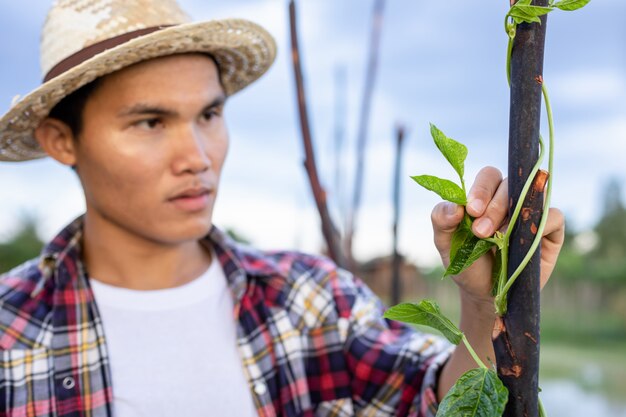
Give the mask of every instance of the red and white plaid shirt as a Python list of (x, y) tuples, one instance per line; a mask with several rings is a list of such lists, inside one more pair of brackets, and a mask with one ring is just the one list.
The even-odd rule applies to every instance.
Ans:
[[(381, 319), (382, 305), (369, 289), (351, 275), (326, 259), (293, 252), (262, 252), (235, 243), (214, 227), (203, 243), (214, 247), (233, 294), (239, 353), (259, 416), (434, 416), (436, 410), (435, 387), (438, 371), (450, 354), (449, 345), (442, 339), (419, 333), (401, 324)], [(82, 218), (78, 218), (45, 247), (40, 257), (0, 276), (0, 417), (112, 417), (114, 400), (109, 359), (102, 323), (81, 257)]]

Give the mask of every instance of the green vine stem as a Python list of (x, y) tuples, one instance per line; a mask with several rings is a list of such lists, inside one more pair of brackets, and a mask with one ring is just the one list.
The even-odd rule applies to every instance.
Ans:
[(541, 398), (538, 398), (539, 416), (540, 417), (547, 417), (547, 414), (541, 400)]
[(496, 313), (501, 316), (505, 314), (507, 309), (507, 295), (509, 290), (528, 263), (540, 244), (547, 221), (549, 211), (551, 196), (553, 176), (554, 133), (553, 116), (547, 88), (542, 80), (542, 94), (544, 98), (549, 126), (549, 136), (548, 169), (550, 175), (548, 179), (544, 203), (544, 211), (535, 237), (528, 252), (518, 267), (508, 280), (500, 279), (506, 275), (506, 267), (508, 260), (508, 254), (504, 248), (507, 248), (513, 226), (517, 220), (521, 207), (520, 203), (524, 200), (540, 164), (543, 154), (543, 142), (540, 136), (541, 152), (540, 157), (537, 163), (533, 169), (526, 182), (510, 223), (510, 226), (504, 238), (505, 242), (501, 252), (502, 270), (500, 277), (498, 290), (495, 301)]
[(476, 353), (475, 351), (470, 344), (465, 335), (464, 333), (462, 336), (462, 341), (467, 349), (471, 356), (478, 365), (480, 368), (485, 369), (489, 369)]
[[(513, 230), (513, 226), (517, 220), (523, 206), (524, 200), (543, 161), (544, 155), (544, 145), (543, 140), (540, 135), (540, 153), (537, 161), (530, 173), (522, 191), (513, 213), (507, 230), (504, 235), (503, 242), (500, 248), (501, 250), (501, 266), (502, 264), (498, 285), (497, 295), (506, 294), (507, 291), (506, 286), (507, 281), (506, 276), (508, 264), (508, 250), (510, 238)], [(517, 271), (510, 279), (516, 279), (526, 265), (527, 263), (522, 262), (523, 267)], [(531, 251), (534, 251), (531, 246)]]
[[(540, 135), (539, 141), (540, 145), (540, 151), (538, 159), (535, 165), (531, 171), (526, 182), (523, 187), (521, 193), (520, 198), (517, 203), (511, 218), (511, 224), (515, 222), (519, 216), (523, 206), (524, 201), (523, 200), (527, 194), (529, 190), (532, 185), (534, 178), (539, 170), (544, 157), (544, 144), (543, 139)], [(509, 227), (505, 233), (505, 242), (509, 242), (512, 232), (513, 228)]]
[(507, 81), (510, 88), (511, 81), (510, 77), (511, 77), (510, 71), (511, 63), (511, 53), (513, 46), (513, 40), (516, 34), (516, 23), (509, 23), (510, 16), (511, 15), (507, 13), (505, 17), (505, 32), (507, 33), (508, 39), (507, 51), (506, 60), (506, 69)]

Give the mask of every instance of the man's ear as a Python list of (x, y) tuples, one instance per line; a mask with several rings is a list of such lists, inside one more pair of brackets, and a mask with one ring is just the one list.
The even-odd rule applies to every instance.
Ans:
[(77, 161), (76, 154), (76, 143), (72, 132), (69, 126), (59, 120), (52, 118), (45, 118), (36, 129), (34, 133), (35, 138), (41, 147), (48, 155), (64, 165), (71, 166), (75, 166)]

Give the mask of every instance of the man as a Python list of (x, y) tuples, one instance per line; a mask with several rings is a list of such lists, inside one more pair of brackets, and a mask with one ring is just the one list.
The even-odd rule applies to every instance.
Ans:
[[(437, 403), (460, 374), (476, 365), (462, 346), (451, 353), (445, 342), (382, 319), (380, 303), (361, 282), (323, 258), (291, 252), (266, 253), (235, 244), (210, 223), (228, 144), (223, 108), (227, 97), (254, 81), (270, 67), (275, 55), (274, 41), (264, 29), (242, 19), (190, 24), (173, 0), (110, 0), (104, 3), (61, 0), (52, 7), (41, 38), (45, 84), (17, 103), (0, 121), (0, 159), (18, 161), (47, 156), (75, 169), (84, 190), (87, 211), (47, 245), (40, 257), (3, 275), (0, 286), (0, 416), (263, 416), (434, 415)], [(459, 283), (463, 330), (480, 356), (493, 358), (490, 336), (494, 318), (490, 293), (491, 259), (487, 256), (454, 281)], [(474, 230), (478, 236), (491, 235), (505, 220), (508, 193), (499, 171), (488, 167), (480, 172), (470, 193), (467, 211), (476, 218)], [(463, 216), (464, 208), (440, 203), (433, 211), (434, 241), (446, 264), (452, 232)], [(542, 253), (544, 283), (551, 271), (563, 240), (563, 218), (555, 211), (548, 225)]]

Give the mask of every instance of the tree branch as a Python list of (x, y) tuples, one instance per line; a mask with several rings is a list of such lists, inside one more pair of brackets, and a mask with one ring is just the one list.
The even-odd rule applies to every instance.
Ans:
[(296, 12), (294, 0), (290, 0), (289, 7), (291, 38), (291, 45), (292, 57), (298, 100), (298, 105), (302, 136), (305, 153), (305, 159), (304, 164), (309, 180), (318, 211), (320, 215), (322, 232), (327, 245), (329, 255), (339, 267), (348, 268), (345, 256), (341, 248), (341, 241), (340, 236), (331, 218), (327, 203), (326, 193), (321, 184), (318, 175), (315, 161), (315, 157), (309, 123), (303, 76), (301, 66), (297, 32)]
[[(507, 314), (498, 320), (493, 336), (498, 372), (509, 392), (509, 398), (504, 417), (538, 417), (539, 324), (540, 316), (540, 247), (509, 291)], [(509, 178), (510, 213), (514, 208), (527, 178), (538, 158), (541, 105), (541, 85), (546, 25), (546, 16), (541, 16), (541, 23), (518, 24), (511, 54), (511, 81), (508, 179)], [(520, 216), (511, 236), (509, 249), (508, 276), (512, 274), (526, 254), (536, 234), (543, 208), (543, 187), (546, 177), (540, 170), (535, 179), (535, 183), (526, 199)], [(546, 6), (548, 0), (535, 0), (533, 5)]]
[(367, 146), (367, 135), (373, 91), (376, 79), (378, 64), (379, 49), (385, 0), (375, 0), (370, 41), (369, 54), (364, 87), (364, 95), (361, 103), (361, 107), (357, 139), (357, 162), (353, 195), (353, 199), (346, 228), (345, 245), (347, 254), (353, 263), (352, 252), (353, 239), (356, 227), (356, 218), (360, 207), (363, 184), (365, 151)]

